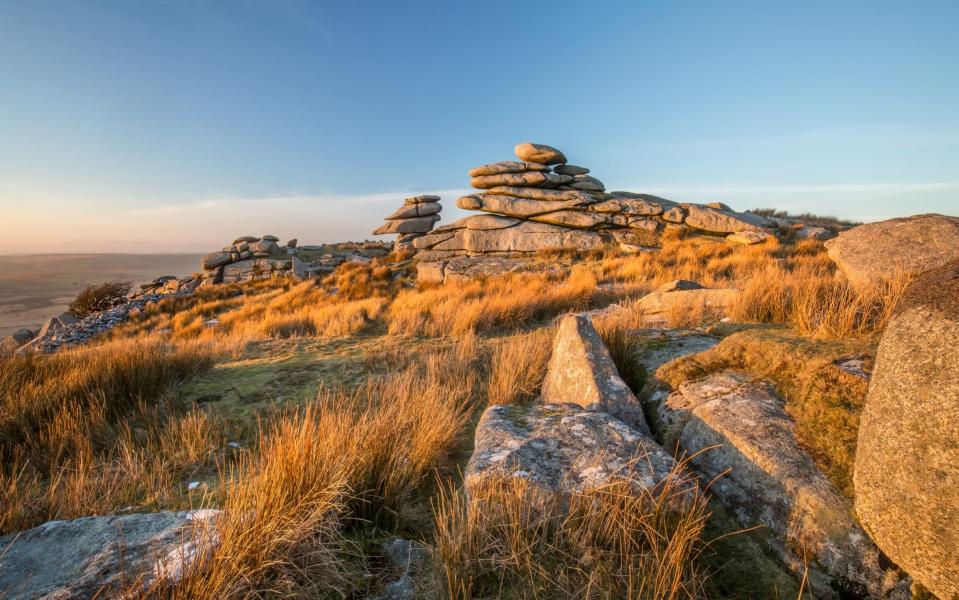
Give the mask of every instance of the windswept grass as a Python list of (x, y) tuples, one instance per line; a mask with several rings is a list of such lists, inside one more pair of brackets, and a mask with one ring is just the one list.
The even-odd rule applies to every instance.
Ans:
[(568, 311), (582, 310), (590, 306), (596, 287), (596, 277), (587, 268), (575, 268), (568, 277), (544, 274), (520, 274), (491, 278), (484, 281), (455, 282), (429, 289), (401, 292), (390, 307), (388, 318), (388, 329), (391, 334), (440, 336), (447, 335), (461, 335), (471, 331), (484, 332), (501, 328), (510, 329), (536, 323)]
[(513, 404), (531, 401), (538, 396), (545, 377), (552, 350), (553, 338), (556, 331), (552, 328), (542, 328), (529, 333), (522, 333), (504, 339), (493, 349), (487, 388), (488, 404)]
[(694, 491), (694, 498), (680, 508), (675, 499), (686, 490), (676, 477), (669, 477), (656, 489), (637, 494), (628, 482), (611, 482), (603, 487), (572, 495), (567, 504), (534, 489), (523, 478), (491, 479), (465, 492), (445, 489), (434, 504), (436, 527), (434, 554), (441, 566), (440, 581), (443, 595), (452, 599), (493, 598), (629, 598), (658, 599), (703, 598), (703, 575), (697, 570), (697, 559), (704, 545), (701, 535), (708, 518), (704, 497)]
[(20, 355), (0, 360), (0, 485), (5, 494), (0, 516), (0, 533), (32, 527), (44, 521), (113, 511), (131, 504), (157, 503), (159, 494), (169, 499), (179, 494), (174, 477), (208, 459), (215, 426), (205, 414), (185, 413), (165, 394), (170, 386), (210, 367), (213, 358), (207, 348), (194, 345), (177, 347), (167, 344), (126, 341), (44, 355)]
[(349, 531), (375, 524), (394, 526), (409, 519), (407, 512), (419, 493), (433, 484), (430, 475), (447, 471), (446, 462), (459, 443), (481, 393), (475, 351), (467, 346), (434, 354), (422, 363), (373, 381), (357, 392), (324, 391), (314, 403), (282, 416), (261, 430), (256, 451), (243, 459), (222, 485), (228, 489), (223, 506), (225, 513), (216, 534), (221, 541), (219, 548), (173, 589), (151, 589), (151, 595), (169, 598), (211, 599), (218, 598), (345, 596), (361, 587), (367, 567), (360, 551), (350, 539)]

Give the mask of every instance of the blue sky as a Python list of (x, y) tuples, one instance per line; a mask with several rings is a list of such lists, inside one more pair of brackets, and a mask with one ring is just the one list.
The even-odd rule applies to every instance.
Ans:
[(427, 2), (0, 0), (0, 251), (200, 251), (218, 247), (236, 235), (269, 232), (316, 242), (364, 238), (404, 195), (439, 191), (446, 205), (444, 220), (455, 218), (454, 200), (467, 186), (470, 166), (511, 158), (514, 144), (526, 139), (556, 145), (612, 188), (651, 192), (684, 201), (722, 201), (740, 209), (767, 206), (871, 220), (920, 212), (959, 212), (959, 2)]

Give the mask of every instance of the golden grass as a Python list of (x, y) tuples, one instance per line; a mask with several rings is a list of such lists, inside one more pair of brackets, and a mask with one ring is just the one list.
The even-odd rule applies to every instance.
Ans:
[(568, 311), (582, 310), (589, 306), (596, 288), (596, 277), (586, 268), (575, 268), (568, 277), (546, 274), (519, 274), (497, 277), (482, 281), (454, 282), (438, 287), (399, 293), (392, 304), (388, 316), (388, 329), (391, 334), (440, 336), (447, 335), (461, 335), (471, 331), (481, 332), (504, 328), (514, 328), (543, 320)]
[(441, 567), (440, 577), (443, 595), (449, 598), (634, 598), (653, 599), (702, 598), (702, 576), (695, 562), (703, 546), (702, 533), (708, 518), (704, 497), (695, 492), (687, 504), (677, 505), (676, 497), (689, 489), (676, 477), (669, 477), (658, 488), (637, 493), (628, 482), (611, 482), (603, 487), (572, 495), (568, 503), (535, 490), (522, 478), (491, 479), (471, 488), (469, 495), (452, 489), (443, 490), (434, 504), (436, 527), (434, 554)]
[(394, 524), (403, 521), (408, 505), (420, 491), (431, 484), (430, 474), (445, 471), (444, 463), (458, 444), (479, 397), (480, 387), (474, 363), (476, 351), (467, 346), (434, 354), (422, 363), (373, 381), (357, 392), (327, 391), (304, 409), (286, 414), (262, 429), (256, 452), (244, 458), (222, 484), (228, 489), (223, 507), (226, 513), (216, 533), (221, 542), (219, 548), (195, 567), (195, 571), (171, 589), (152, 589), (151, 595), (173, 598), (200, 598), (345, 596), (355, 589), (354, 571), (366, 572), (361, 552), (347, 541), (347, 530), (369, 523)]
[(531, 401), (538, 396), (545, 377), (552, 350), (553, 338), (556, 331), (552, 328), (542, 328), (529, 333), (521, 333), (502, 340), (492, 352), (487, 388), (488, 404), (511, 404)]

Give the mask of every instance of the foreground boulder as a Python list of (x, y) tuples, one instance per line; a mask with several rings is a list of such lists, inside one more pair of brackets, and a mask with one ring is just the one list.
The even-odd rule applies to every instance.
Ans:
[(642, 433), (650, 435), (640, 402), (620, 376), (606, 346), (587, 315), (567, 315), (561, 321), (554, 339), (552, 354), (542, 392), (543, 402), (553, 404), (575, 404), (587, 409), (605, 411)]
[(802, 576), (808, 563), (808, 582), (817, 597), (887, 598), (900, 584), (898, 575), (853, 517), (851, 502), (840, 494), (796, 440), (793, 422), (780, 399), (768, 384), (752, 381), (747, 375), (729, 370), (685, 383), (668, 395), (661, 392), (652, 401), (653, 425), (661, 442), (668, 448), (674, 447), (692, 458), (690, 463), (703, 480), (712, 482), (711, 493), (729, 507), (743, 528), (763, 526), (769, 550), (798, 576)]
[(678, 280), (663, 285), (640, 299), (635, 308), (641, 313), (643, 324), (649, 327), (664, 327), (679, 322), (690, 325), (709, 320), (717, 320), (725, 316), (739, 298), (739, 290), (732, 288), (705, 288), (696, 282), (685, 280)]
[(215, 510), (190, 511), (80, 518), (68, 521), (52, 521), (30, 530), (0, 538), (0, 597), (10, 600), (49, 598), (58, 600), (91, 598), (105, 591), (108, 598), (114, 595), (122, 584), (128, 585), (135, 580), (145, 587), (161, 581), (174, 582), (216, 546), (214, 523), (220, 512)]
[(959, 595), (959, 417), (959, 260), (922, 275), (910, 286), (882, 336), (860, 425), (854, 476), (857, 514), (867, 530), (891, 559), (943, 600)]
[(935, 214), (924, 214), (861, 225), (841, 233), (837, 237), (826, 242), (829, 256), (854, 283), (861, 284), (879, 283), (900, 271), (909, 276), (942, 266), (951, 261), (959, 259), (959, 218)]
[(16, 331), (11, 334), (0, 339), (0, 356), (12, 354), (19, 348), (34, 338), (33, 331), (24, 328)]
[[(600, 487), (614, 480), (625, 480), (642, 489), (651, 490), (669, 476), (676, 466), (673, 458), (651, 439), (606, 413), (588, 410), (572, 405), (547, 404), (530, 406), (493, 405), (485, 411), (476, 432), (474, 453), (467, 466), (465, 480), (467, 490), (481, 485), (492, 478), (523, 478), (540, 491), (564, 497)], [(684, 487), (690, 489), (695, 485), (689, 480)]]

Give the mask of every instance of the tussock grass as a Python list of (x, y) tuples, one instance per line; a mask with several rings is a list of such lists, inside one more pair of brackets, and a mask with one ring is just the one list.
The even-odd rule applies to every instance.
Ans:
[(49, 354), (18, 355), (0, 360), (0, 488), (5, 490), (0, 517), (0, 533), (28, 528), (47, 520), (111, 512), (128, 505), (171, 501), (178, 493), (175, 477), (206, 460), (215, 427), (209, 417), (195, 413), (184, 414), (165, 393), (178, 382), (212, 366), (210, 349), (195, 345), (178, 347), (167, 344), (125, 341)]
[(627, 482), (615, 482), (571, 496), (567, 504), (534, 489), (522, 478), (491, 479), (471, 489), (468, 497), (464, 492), (445, 488), (434, 503), (436, 530), (433, 552), (441, 568), (440, 578), (443, 595), (450, 598), (702, 598), (702, 574), (698, 572), (696, 560), (703, 546), (702, 533), (708, 518), (704, 497), (698, 495), (680, 507), (674, 500), (688, 489), (680, 489), (679, 477), (668, 477), (660, 487), (637, 494)]
[(512, 404), (532, 401), (539, 395), (546, 373), (552, 350), (553, 338), (555, 334), (554, 328), (542, 328), (529, 333), (523, 333), (506, 338), (496, 346), (492, 353), (487, 389), (488, 404)]
[(491, 278), (485, 281), (454, 282), (438, 287), (420, 290), (401, 292), (390, 307), (388, 318), (388, 329), (391, 334), (440, 336), (445, 335), (461, 335), (470, 331), (483, 332), (503, 328), (510, 329), (535, 323), (569, 311), (581, 310), (589, 307), (596, 288), (596, 277), (586, 268), (574, 268), (568, 277), (546, 274), (517, 274)]
[(245, 457), (226, 478), (225, 515), (216, 532), (222, 545), (172, 589), (151, 589), (151, 595), (176, 598), (196, 598), (344, 596), (356, 590), (356, 579), (368, 569), (361, 552), (350, 539), (350, 531), (370, 524), (393, 525), (404, 521), (409, 503), (432, 482), (429, 475), (444, 472), (447, 457), (454, 451), (479, 400), (481, 388), (475, 364), (477, 353), (468, 340), (460, 347), (433, 354), (422, 363), (373, 381), (357, 392), (327, 390), (305, 408), (285, 414), (261, 429), (256, 452)]

